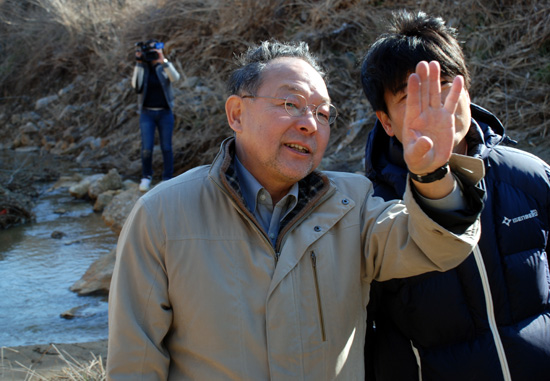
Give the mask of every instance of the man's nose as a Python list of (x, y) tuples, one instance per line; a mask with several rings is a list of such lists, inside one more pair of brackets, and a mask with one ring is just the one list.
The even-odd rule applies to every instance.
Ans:
[(313, 105), (306, 105), (302, 110), (300, 118), (299, 126), (301, 130), (310, 133), (314, 132), (318, 130), (318, 121), (315, 114), (317, 108)]

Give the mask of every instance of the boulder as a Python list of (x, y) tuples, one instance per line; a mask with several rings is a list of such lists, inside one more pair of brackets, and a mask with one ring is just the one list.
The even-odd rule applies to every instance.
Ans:
[(6, 229), (12, 226), (32, 221), (35, 219), (35, 215), (32, 209), (34, 205), (31, 197), (19, 192), (13, 192), (0, 185), (0, 230)]
[(97, 199), (100, 194), (110, 190), (117, 190), (122, 188), (123, 184), (121, 176), (115, 168), (113, 168), (106, 174), (97, 179), (90, 184), (88, 191), (88, 196), (93, 200)]
[(93, 175), (87, 176), (76, 184), (69, 187), (69, 192), (74, 198), (81, 199), (88, 195), (89, 188), (92, 183), (104, 176), (103, 174), (97, 174)]
[(107, 295), (109, 291), (110, 283), (114, 267), (116, 255), (116, 247), (108, 253), (96, 260), (88, 269), (81, 279), (74, 283), (70, 288), (70, 290), (80, 295)]
[(113, 190), (109, 190), (107, 191), (102, 193), (98, 195), (94, 204), (93, 208), (94, 212), (103, 212), (103, 211), (107, 205), (111, 202), (115, 195), (119, 193), (119, 192)]
[(132, 185), (125, 190), (114, 196), (110, 203), (105, 208), (102, 214), (102, 219), (106, 224), (115, 234), (119, 234), (127, 217), (130, 213), (136, 201), (140, 198), (143, 193), (139, 191), (137, 184), (132, 182)]
[(70, 188), (70, 187), (75, 185), (82, 181), (84, 177), (80, 174), (77, 173), (70, 175), (64, 175), (59, 177), (56, 182), (52, 187), (52, 189), (66, 188)]

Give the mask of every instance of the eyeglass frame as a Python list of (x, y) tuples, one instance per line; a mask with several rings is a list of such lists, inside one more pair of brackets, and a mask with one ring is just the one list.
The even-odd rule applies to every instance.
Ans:
[[(307, 104), (305, 97), (299, 94), (295, 94), (293, 93), (283, 98), (279, 97), (259, 96), (250, 94), (246, 95), (242, 95), (241, 98), (258, 98), (280, 100), (285, 100), (284, 106), (285, 110), (289, 116), (293, 117), (297, 117), (306, 115), (306, 109), (310, 109), (318, 122), (324, 125), (329, 125), (329, 126), (335, 122), (339, 114), (337, 109), (334, 105), (329, 102), (323, 102), (318, 105), (312, 104)], [(292, 96), (302, 97), (306, 103), (306, 104), (303, 108), (298, 111), (301, 112), (297, 115), (292, 114), (292, 112), (288, 109), (287, 104), (288, 104), (287, 99)], [(334, 120), (333, 118), (332, 122), (328, 119), (326, 124), (322, 119), (319, 118), (318, 114), (319, 106), (326, 104), (330, 107), (331, 105), (335, 112)], [(309, 106), (314, 106), (313, 110)], [(298, 108), (295, 109), (298, 110)]]

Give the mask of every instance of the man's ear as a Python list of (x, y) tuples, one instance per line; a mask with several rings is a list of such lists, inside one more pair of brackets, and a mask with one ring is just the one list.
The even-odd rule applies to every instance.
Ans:
[(469, 104), (471, 101), (470, 97), (469, 92), (467, 89), (463, 89), (463, 91), (465, 91), (467, 98)]
[(225, 109), (228, 123), (232, 130), (237, 133), (242, 131), (242, 125), (241, 121), (242, 111), (242, 98), (236, 95), (232, 95), (226, 100)]
[(394, 136), (395, 134), (392, 127), (392, 123), (390, 117), (383, 111), (376, 111), (376, 115), (383, 127), (388, 136)]

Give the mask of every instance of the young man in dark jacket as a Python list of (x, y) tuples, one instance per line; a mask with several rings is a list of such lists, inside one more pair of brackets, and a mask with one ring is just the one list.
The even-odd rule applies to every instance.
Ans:
[(366, 174), (375, 183), (375, 194), (387, 200), (402, 198), (406, 183), (407, 168), (403, 160), (402, 126), (407, 117), (405, 110), (407, 79), (419, 61), (438, 61), (442, 72), (441, 89), (444, 94), (456, 75), (464, 76), (465, 82), (455, 118), (455, 152), (484, 159), (486, 173), (484, 184), (486, 191), (485, 207), (482, 216), (482, 236), (474, 253), (455, 269), (443, 273), (433, 272), (408, 278), (373, 283), (368, 318), (366, 364), (377, 380), (550, 380), (550, 280), (547, 251), (550, 226), (550, 166), (531, 154), (504, 145), (512, 141), (505, 135), (503, 126), (493, 114), (470, 102), (468, 90), (470, 79), (454, 28), (447, 27), (442, 19), (429, 16), (422, 12), (412, 13), (402, 11), (393, 15), (391, 31), (381, 36), (371, 47), (362, 63), (361, 78), (364, 91), (378, 118), (368, 138), (366, 149)]

